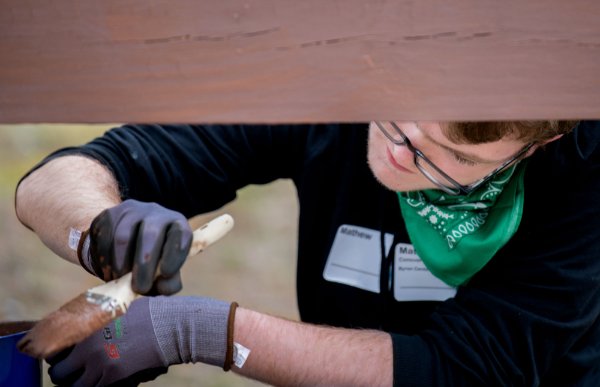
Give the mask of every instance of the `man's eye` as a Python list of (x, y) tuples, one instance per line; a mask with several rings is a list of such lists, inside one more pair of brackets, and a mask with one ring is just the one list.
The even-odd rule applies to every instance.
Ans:
[(456, 161), (460, 163), (461, 164), (472, 166), (476, 165), (476, 162), (472, 161), (473, 160), (466, 159), (455, 153), (453, 155)]

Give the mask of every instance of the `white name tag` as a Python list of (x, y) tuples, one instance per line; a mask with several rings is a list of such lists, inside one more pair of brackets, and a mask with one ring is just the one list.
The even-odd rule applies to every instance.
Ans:
[[(349, 225), (342, 225), (338, 229), (322, 276), (328, 281), (343, 284), (380, 294), (381, 254), (380, 238), (381, 232), (363, 227)], [(449, 286), (431, 274), (422, 261), (416, 254), (411, 244), (400, 243), (394, 247), (394, 298), (398, 301), (442, 301), (455, 296), (456, 289)], [(389, 253), (393, 240), (393, 234), (384, 234), (385, 254)]]
[(426, 300), (437, 301), (442, 301), (454, 297), (456, 293), (456, 289), (446, 284), (432, 274), (426, 267), (421, 259), (417, 256), (412, 245), (404, 243), (398, 243), (395, 247), (394, 298), (398, 301), (422, 301)]
[[(338, 229), (322, 276), (329, 281), (348, 285), (376, 293), (380, 293), (380, 286), (379, 282), (381, 267), (381, 259), (380, 232), (362, 227), (347, 225), (342, 225)], [(386, 255), (389, 250), (393, 241), (393, 235), (385, 234)]]

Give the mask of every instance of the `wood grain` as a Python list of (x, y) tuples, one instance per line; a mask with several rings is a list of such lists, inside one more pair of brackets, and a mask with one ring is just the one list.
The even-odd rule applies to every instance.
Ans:
[(0, 0), (0, 122), (283, 122), (362, 121), (377, 119), (417, 119), (462, 120), (600, 118), (600, 2), (589, 0), (507, 0), (500, 2), (488, 0), (395, 0), (209, 1), (115, 0), (93, 1), (59, 0), (48, 2), (25, 0)]

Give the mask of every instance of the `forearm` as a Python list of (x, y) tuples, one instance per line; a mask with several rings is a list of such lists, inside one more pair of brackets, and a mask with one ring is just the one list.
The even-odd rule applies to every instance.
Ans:
[(334, 328), (294, 322), (239, 308), (236, 313), (234, 333), (234, 340), (252, 350), (243, 368), (231, 367), (234, 371), (247, 377), (274, 385), (305, 386), (363, 385), (376, 386), (391, 386), (393, 379), (392, 341), (388, 333), (378, 331)]
[(76, 252), (70, 249), (68, 245), (68, 236), (71, 228), (82, 230), (87, 229), (94, 217), (104, 209), (115, 205), (120, 202), (117, 183), (111, 173), (104, 166), (89, 158), (81, 156), (63, 156), (50, 161), (46, 164), (33, 172), (21, 182), (17, 190), (15, 203), (17, 216), (24, 225), (32, 229), (39, 237), (45, 245), (58, 255), (74, 263), (78, 262)]

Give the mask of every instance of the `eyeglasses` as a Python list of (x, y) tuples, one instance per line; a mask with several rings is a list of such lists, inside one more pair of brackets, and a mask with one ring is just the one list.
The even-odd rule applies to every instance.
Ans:
[(414, 164), (424, 176), (441, 190), (451, 195), (457, 195), (461, 194), (466, 195), (474, 191), (497, 174), (503, 171), (513, 163), (521, 158), (535, 143), (528, 144), (515, 155), (501, 164), (501, 165), (482, 178), (469, 185), (462, 185), (448, 175), (431, 161), (418, 149), (413, 146), (411, 142), (401, 129), (394, 122), (390, 122), (391, 126), (395, 129), (395, 134), (390, 133), (378, 120), (374, 122), (387, 138), (394, 144), (400, 146), (406, 146), (414, 155)]

